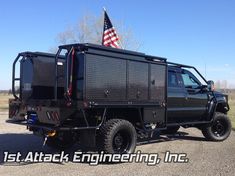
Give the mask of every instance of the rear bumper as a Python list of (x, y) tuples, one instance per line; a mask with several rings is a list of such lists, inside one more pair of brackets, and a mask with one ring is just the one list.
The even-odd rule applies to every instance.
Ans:
[(5, 121), (7, 122), (5, 123), (9, 123), (14, 124), (28, 126), (26, 127), (32, 128), (36, 130), (37, 129), (41, 129), (49, 131), (53, 130), (60, 131), (71, 131), (86, 130), (95, 129), (99, 129), (99, 126), (80, 127), (63, 126), (57, 126), (46, 124), (31, 124), (26, 122), (28, 121), (22, 120), (14, 120), (10, 119)]
[(28, 102), (27, 104), (23, 102), (18, 99), (9, 99), (9, 119), (11, 119), (15, 121), (23, 121), (27, 119), (30, 114), (36, 114), (38, 121), (43, 124), (49, 124), (52, 126), (58, 126), (62, 124), (68, 117), (76, 111), (76, 108), (72, 107), (63, 106), (63, 105), (52, 106), (48, 104), (43, 104), (43, 102), (41, 101), (36, 101), (32, 104)]

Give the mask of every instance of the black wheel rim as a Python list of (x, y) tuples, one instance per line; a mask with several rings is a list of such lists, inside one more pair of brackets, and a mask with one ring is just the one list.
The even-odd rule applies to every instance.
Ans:
[(212, 126), (212, 130), (213, 134), (217, 137), (221, 137), (225, 135), (227, 131), (228, 127), (228, 124), (223, 120), (216, 120)]
[(129, 149), (130, 149), (131, 139), (130, 134), (126, 131), (122, 130), (124, 131), (120, 131), (115, 134), (113, 140), (113, 149), (115, 153), (128, 153)]

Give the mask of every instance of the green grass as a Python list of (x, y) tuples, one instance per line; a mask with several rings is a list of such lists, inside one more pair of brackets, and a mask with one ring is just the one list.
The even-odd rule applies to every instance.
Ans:
[(230, 112), (229, 110), (228, 116), (230, 117), (232, 124), (233, 130), (235, 130), (235, 99), (233, 99), (231, 100), (230, 98), (229, 102), (230, 108)]

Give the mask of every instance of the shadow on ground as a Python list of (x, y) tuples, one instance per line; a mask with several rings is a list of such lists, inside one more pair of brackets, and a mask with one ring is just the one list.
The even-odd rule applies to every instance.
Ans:
[(151, 138), (148, 140), (141, 140), (141, 138), (138, 142), (138, 145), (143, 145), (156, 143), (172, 141), (179, 140), (184, 140), (201, 141), (206, 141), (206, 139), (204, 137), (190, 136), (189, 133), (179, 131), (175, 134), (162, 134), (162, 135)]
[[(52, 149), (46, 146), (43, 146), (43, 142), (42, 138), (39, 137), (32, 134), (25, 133), (21, 134), (15, 133), (8, 133), (4, 134), (0, 134), (0, 165), (4, 164), (5, 166), (4, 159), (4, 152), (8, 151), (10, 153), (17, 153), (19, 150), (22, 155), (24, 159), (28, 152), (38, 152), (42, 151), (44, 153), (60, 153), (60, 151)], [(188, 133), (182, 132), (177, 132), (176, 134), (172, 135), (163, 135), (145, 141), (138, 140), (138, 145), (145, 145), (149, 144), (165, 142), (177, 140), (186, 140), (201, 141), (205, 141), (205, 138), (201, 137), (190, 136)], [(80, 145), (76, 144), (70, 149), (65, 151), (65, 153), (67, 153), (71, 155), (76, 151), (82, 151), (86, 152), (91, 150), (86, 148), (80, 146)], [(16, 165), (25, 165), (25, 163), (19, 164), (19, 163)], [(56, 164), (60, 164), (62, 163), (58, 163)]]
[(28, 152), (32, 152), (41, 151), (47, 153), (52, 153), (56, 152), (52, 149), (46, 146), (43, 147), (43, 142), (41, 138), (36, 136), (32, 134), (22, 133), (24, 134), (12, 133), (6, 133), (4, 134), (0, 134), (0, 165), (3, 164), (4, 160), (4, 152), (15, 153), (20, 152), (24, 157)]

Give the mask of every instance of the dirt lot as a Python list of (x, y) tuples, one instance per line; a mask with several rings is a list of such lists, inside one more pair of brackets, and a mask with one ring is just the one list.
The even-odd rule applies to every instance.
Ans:
[[(166, 151), (175, 152), (182, 152), (187, 153), (187, 157), (189, 158), (189, 163), (161, 163), (155, 166), (148, 166), (144, 163), (132, 163), (110, 164), (103, 164), (96, 166), (90, 166), (86, 163), (45, 163), (23, 164), (11, 164), (3, 163), (3, 151), (15, 152), (20, 151), (24, 153), (28, 151), (43, 151), (46, 153), (53, 153), (53, 150), (46, 147), (42, 148), (42, 142), (40, 138), (32, 135), (32, 134), (26, 131), (24, 126), (13, 125), (5, 123), (6, 115), (0, 115), (0, 175), (3, 176), (9, 175), (14, 176), (28, 176), (41, 175), (45, 176), (70, 175), (135, 175), (170, 175), (174, 176), (183, 175), (209, 175), (213, 176), (220, 175), (234, 175), (235, 171), (235, 133), (233, 132), (227, 140), (223, 142), (209, 142), (204, 140), (199, 130), (195, 129), (180, 129), (180, 132), (174, 136), (164, 136), (158, 140), (150, 144), (142, 145), (137, 147), (137, 150), (147, 153), (159, 153), (160, 159)], [(67, 152), (71, 152), (78, 150), (76, 147)]]
[(11, 95), (0, 93), (0, 115), (6, 114), (8, 111), (8, 104), (9, 98), (13, 98), (13, 96)]

